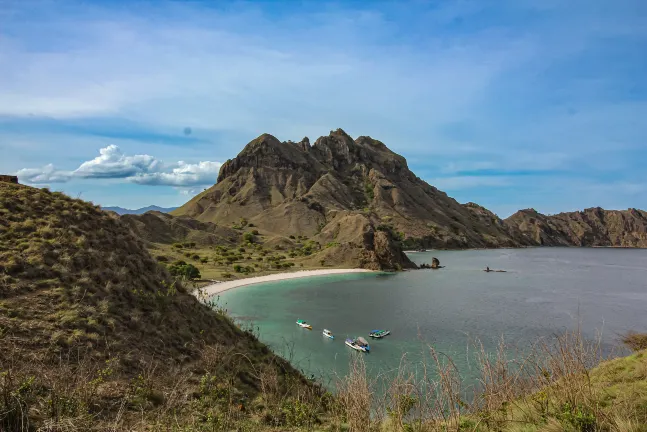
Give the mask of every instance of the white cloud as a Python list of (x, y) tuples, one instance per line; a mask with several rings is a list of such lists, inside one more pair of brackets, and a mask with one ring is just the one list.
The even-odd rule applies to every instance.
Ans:
[(83, 178), (124, 178), (143, 174), (156, 172), (163, 168), (163, 164), (152, 156), (144, 155), (125, 156), (116, 145), (110, 145), (100, 150), (100, 155), (92, 160), (84, 162), (74, 171), (74, 175)]
[(221, 163), (213, 161), (201, 161), (195, 164), (182, 161), (172, 164), (165, 164), (151, 155), (139, 155), (127, 156), (114, 144), (101, 149), (98, 157), (84, 162), (74, 171), (57, 170), (52, 163), (40, 168), (28, 168), (19, 170), (17, 174), (20, 180), (32, 184), (61, 183), (67, 182), (75, 178), (104, 179), (116, 178), (143, 185), (160, 185), (184, 187), (212, 185), (216, 182)]
[(136, 184), (148, 185), (168, 185), (182, 187), (198, 185), (206, 185), (216, 183), (219, 170), (222, 164), (220, 162), (204, 161), (194, 164), (190, 164), (180, 161), (177, 167), (173, 168), (171, 172), (159, 172), (139, 174), (128, 179)]
[(72, 172), (66, 171), (60, 171), (56, 170), (53, 164), (48, 164), (41, 168), (34, 168), (20, 169), (16, 174), (21, 181), (34, 184), (57, 183), (61, 183), (69, 181), (72, 176)]

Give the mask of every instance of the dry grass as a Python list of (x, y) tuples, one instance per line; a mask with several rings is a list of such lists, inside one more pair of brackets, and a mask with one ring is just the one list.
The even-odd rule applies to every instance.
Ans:
[[(164, 267), (151, 257), (144, 246), (119, 219), (88, 203), (61, 194), (14, 184), (0, 183), (0, 430), (84, 430), (165, 429), (174, 423), (178, 430), (226, 430), (234, 424), (263, 424), (263, 413), (282, 410), (275, 405), (297, 396), (302, 404), (319, 391), (283, 360), (275, 356), (249, 332), (240, 329), (226, 316), (201, 303), (168, 275)], [(275, 374), (273, 402), (243, 412), (238, 409), (242, 398), (252, 403), (270, 394), (261, 385), (260, 375)], [(281, 425), (296, 421), (292, 417), (275, 415), (274, 423)]]
[(622, 337), (622, 342), (634, 351), (637, 351), (647, 349), (647, 333), (640, 333), (631, 331)]
[[(338, 427), (345, 426), (354, 431), (418, 431), (422, 432), (497, 431), (523, 432), (554, 431), (592, 432), (597, 431), (647, 431), (647, 353), (642, 351), (630, 356), (604, 362), (598, 342), (584, 340), (578, 330), (546, 340), (540, 340), (523, 353), (514, 353), (502, 340), (495, 352), (489, 353), (479, 344), (475, 361), (479, 372), (478, 386), (465, 387), (453, 362), (430, 346), (426, 359), (420, 364), (408, 364), (403, 360), (395, 375), (389, 376), (386, 383), (367, 375), (362, 356), (353, 358), (349, 375), (338, 379), (340, 413), (333, 422)], [(386, 387), (383, 397), (378, 389)]]

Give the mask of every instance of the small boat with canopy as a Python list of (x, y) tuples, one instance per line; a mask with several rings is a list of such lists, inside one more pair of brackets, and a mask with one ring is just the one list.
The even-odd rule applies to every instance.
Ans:
[(369, 337), (375, 338), (377, 339), (382, 338), (390, 334), (390, 331), (388, 330), (374, 330), (369, 333)]
[(296, 321), (296, 324), (303, 328), (305, 328), (311, 330), (312, 330), (312, 326), (305, 321), (306, 320), (300, 320), (300, 319)]
[(345, 344), (353, 349), (358, 350), (356, 351), (368, 352), (370, 351), (370, 347), (368, 343), (364, 338), (360, 337), (353, 339), (346, 339)]

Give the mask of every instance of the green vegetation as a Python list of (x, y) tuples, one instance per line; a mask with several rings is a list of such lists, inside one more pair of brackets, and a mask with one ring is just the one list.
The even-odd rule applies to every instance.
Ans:
[(181, 279), (188, 280), (199, 279), (201, 276), (199, 270), (194, 265), (185, 263), (184, 261), (176, 261), (168, 267), (169, 273), (173, 276), (180, 277)]

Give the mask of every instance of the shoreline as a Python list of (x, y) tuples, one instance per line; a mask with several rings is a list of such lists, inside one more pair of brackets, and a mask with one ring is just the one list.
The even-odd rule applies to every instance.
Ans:
[(320, 269), (318, 270), (304, 270), (293, 272), (287, 272), (255, 277), (246, 278), (230, 281), (220, 282), (208, 285), (200, 289), (203, 295), (212, 296), (226, 291), (244, 286), (252, 285), (261, 283), (272, 282), (301, 278), (315, 276), (320, 276), (340, 274), (361, 273), (377, 273), (377, 271), (364, 269)]

